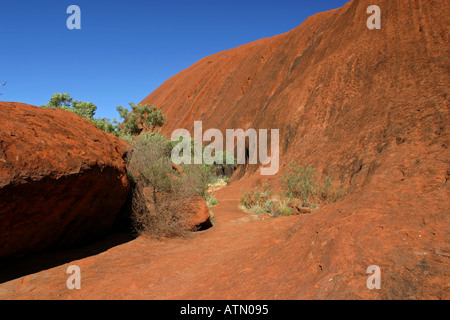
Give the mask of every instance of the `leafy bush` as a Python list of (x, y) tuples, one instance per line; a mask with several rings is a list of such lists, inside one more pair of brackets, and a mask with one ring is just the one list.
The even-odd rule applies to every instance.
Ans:
[(97, 108), (98, 107), (91, 102), (83, 102), (78, 100), (74, 100), (68, 93), (55, 93), (51, 98), (48, 104), (45, 104), (40, 107), (45, 108), (59, 109), (67, 111), (72, 112), (90, 121), (100, 129), (111, 134), (118, 135), (119, 124), (115, 118), (113, 122), (107, 118), (94, 118)]
[(123, 129), (124, 133), (136, 136), (140, 134), (143, 130), (152, 131), (157, 127), (161, 127), (164, 123), (166, 119), (162, 112), (155, 107), (148, 104), (141, 105), (137, 105), (133, 103), (129, 103), (132, 110), (131, 114), (127, 109), (126, 109), (119, 105), (116, 109), (122, 117), (124, 117)]
[(315, 169), (309, 164), (305, 164), (304, 166), (298, 165), (294, 162), (291, 162), (287, 170), (281, 175), (281, 180), (283, 187), (286, 191), (287, 196), (291, 198), (297, 198), (303, 201), (303, 206), (308, 206), (308, 201), (309, 197), (313, 195), (317, 192), (317, 188), (316, 181), (317, 173)]
[(345, 190), (342, 188), (338, 187), (333, 183), (333, 179), (332, 178), (327, 176), (324, 180), (323, 184), (320, 189), (320, 199), (329, 203), (333, 203), (339, 200), (345, 196)]
[(114, 122), (111, 122), (110, 119), (106, 118), (97, 118), (89, 120), (101, 130), (114, 135), (118, 136), (118, 131), (117, 133), (118, 127), (118, 123)]
[(68, 93), (59, 94), (61, 93), (55, 93), (51, 98), (48, 104), (45, 104), (40, 107), (45, 108), (59, 109), (68, 111), (72, 112), (89, 120), (92, 120), (94, 116), (97, 109), (97, 106), (90, 102), (83, 102), (78, 100), (74, 100)]
[(181, 165), (184, 174), (182, 177), (183, 183), (191, 189), (194, 193), (199, 195), (206, 199), (207, 197), (207, 190), (209, 185), (213, 180), (213, 175), (211, 171), (211, 167), (205, 164), (200, 164), (198, 165), (193, 164), (189, 165)]
[(136, 136), (140, 134), (144, 130), (152, 131), (158, 127), (163, 125), (166, 119), (162, 112), (155, 107), (148, 104), (142, 105), (136, 105), (132, 102), (129, 104), (133, 112), (119, 105), (116, 109), (123, 121), (123, 126), (115, 118), (112, 122), (109, 118), (94, 118), (97, 106), (90, 102), (83, 102), (78, 100), (74, 100), (68, 93), (56, 93), (51, 98), (49, 103), (41, 106), (43, 108), (48, 108), (59, 109), (69, 111), (74, 113), (89, 120), (101, 130), (119, 137), (129, 142)]
[(303, 206), (317, 207), (317, 205), (308, 203), (312, 197), (319, 202), (324, 202), (332, 203), (341, 199), (345, 194), (345, 190), (334, 183), (332, 178), (327, 176), (321, 182), (317, 177), (317, 173), (315, 168), (308, 164), (302, 166), (298, 165), (293, 161), (282, 175), (281, 179), (283, 188), (285, 191), (287, 196), (291, 198), (295, 198), (299, 199), (303, 202)]

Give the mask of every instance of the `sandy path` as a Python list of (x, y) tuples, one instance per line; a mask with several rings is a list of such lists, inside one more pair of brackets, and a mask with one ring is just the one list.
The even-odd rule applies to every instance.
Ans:
[[(257, 269), (264, 268), (255, 264), (256, 260), (263, 259), (276, 241), (276, 234), (291, 224), (293, 217), (267, 220), (241, 212), (238, 208), (239, 202), (239, 193), (228, 188), (215, 192), (220, 204), (213, 208), (215, 223), (213, 228), (197, 233), (186, 239), (174, 239), (162, 241), (155, 241), (141, 237), (111, 248), (106, 251), (95, 254), (98, 249), (95, 245), (84, 249), (84, 254), (95, 253), (85, 258), (71, 260), (70, 255), (80, 254), (80, 249), (67, 254), (68, 262), (0, 284), (0, 299), (218, 299), (277, 298), (276, 292), (269, 290), (262, 296), (246, 285), (250, 277), (260, 283), (270, 281), (270, 271)], [(73, 264), (81, 267), (81, 290), (67, 290), (66, 283), (68, 276), (66, 272), (67, 267)], [(34, 264), (38, 265), (57, 257), (50, 255), (47, 255), (22, 262), (21, 266)]]

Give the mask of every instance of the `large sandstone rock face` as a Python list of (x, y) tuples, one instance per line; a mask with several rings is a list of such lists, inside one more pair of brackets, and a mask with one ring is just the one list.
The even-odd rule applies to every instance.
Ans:
[[(449, 20), (445, 13), (450, 7), (449, 1), (426, 1), (355, 0), (338, 9), (314, 15), (294, 30), (281, 35), (257, 41), (207, 57), (168, 80), (141, 102), (159, 106), (168, 119), (163, 129), (168, 134), (179, 127), (193, 131), (194, 120), (202, 120), (204, 130), (218, 127), (225, 135), (225, 129), (280, 129), (280, 160), (283, 165), (294, 159), (312, 164), (325, 174), (334, 175), (349, 184), (360, 187), (376, 174), (380, 165), (397, 175), (402, 175), (402, 163), (392, 156), (389, 163), (380, 163), (380, 157), (391, 152), (412, 156), (412, 150), (425, 153), (434, 152), (443, 156), (445, 125), (448, 121), (449, 49)], [(381, 8), (382, 30), (369, 30), (365, 24), (370, 15), (366, 13), (368, 6), (376, 4)]]
[(59, 110), (45, 109), (18, 103), (0, 102), (0, 259), (17, 256), (58, 245), (71, 245), (77, 242), (92, 239), (105, 233), (110, 229), (127, 197), (129, 186), (126, 171), (126, 158), (131, 147), (121, 140), (99, 130), (88, 121), (72, 113)]
[[(226, 129), (280, 129), (280, 161), (283, 167), (292, 160), (313, 165), (321, 176), (330, 175), (349, 191), (344, 201), (322, 209), (296, 224), (274, 252), (287, 265), (300, 272), (293, 280), (302, 291), (293, 296), (323, 298), (365, 296), (366, 284), (353, 280), (365, 273), (367, 267), (372, 264), (379, 265), (384, 272), (384, 298), (444, 297), (448, 282), (446, 272), (450, 250), (448, 239), (449, 222), (448, 215), (450, 166), (449, 161), (449, 119), (450, 50), (449, 21), (450, 2), (422, 0), (413, 1), (371, 0), (353, 0), (341, 8), (315, 15), (290, 32), (251, 43), (207, 57), (168, 80), (142, 102), (159, 106), (168, 118), (163, 130), (169, 134), (176, 128), (193, 129), (194, 121), (202, 120), (204, 130), (211, 128)], [(369, 30), (366, 25), (368, 17), (367, 8), (375, 4), (381, 8), (382, 30)], [(246, 186), (259, 179), (256, 166), (245, 169), (242, 185)]]

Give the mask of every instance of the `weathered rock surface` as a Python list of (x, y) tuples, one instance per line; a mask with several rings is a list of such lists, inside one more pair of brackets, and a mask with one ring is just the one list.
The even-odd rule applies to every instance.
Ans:
[(200, 196), (194, 196), (189, 204), (189, 208), (186, 211), (189, 217), (187, 222), (187, 226), (188, 230), (192, 230), (201, 229), (207, 228), (211, 226), (210, 217), (210, 212), (205, 200)]
[[(391, 175), (402, 175), (402, 165), (395, 157), (389, 157), (389, 162), (380, 163), (380, 158), (392, 151), (414, 158), (411, 151), (415, 150), (428, 154), (435, 152), (443, 156), (447, 145), (444, 141), (448, 120), (449, 48), (449, 18), (444, 14), (450, 7), (449, 1), (376, 1), (382, 12), (382, 30), (369, 30), (365, 24), (370, 15), (365, 12), (373, 2), (366, 0), (355, 0), (338, 9), (314, 15), (292, 31), (270, 38), (263, 39), (207, 57), (168, 80), (141, 102), (159, 106), (168, 119), (162, 130), (170, 135), (174, 129), (183, 128), (193, 131), (194, 121), (202, 120), (204, 131), (210, 128), (220, 129), (225, 136), (225, 129), (280, 129), (280, 161), (283, 166), (294, 160), (313, 165), (321, 173), (331, 175), (347, 184), (359, 188), (386, 167)], [(440, 168), (440, 175), (446, 175), (445, 169)], [(249, 175), (257, 169), (253, 165)]]
[(126, 158), (131, 147), (121, 140), (99, 130), (88, 121), (72, 113), (60, 110), (44, 109), (19, 103), (0, 102), (0, 246), (0, 259), (17, 256), (55, 246), (71, 245), (77, 242), (95, 238), (110, 230), (128, 194), (129, 186), (126, 171)]
[[(379, 265), (384, 272), (385, 284), (379, 296), (385, 298), (415, 298), (448, 297), (448, 269), (450, 253), (448, 234), (450, 227), (448, 215), (450, 165), (449, 160), (449, 104), (450, 66), (449, 35), (450, 21), (445, 13), (450, 10), (449, 1), (426, 1), (354, 0), (339, 9), (317, 14), (292, 31), (272, 38), (264, 39), (207, 57), (168, 80), (142, 102), (159, 106), (168, 117), (164, 130), (168, 133), (177, 128), (192, 130), (194, 121), (203, 120), (203, 129), (280, 129), (280, 160), (282, 168), (293, 160), (316, 167), (320, 176), (331, 176), (346, 188), (349, 196), (343, 201), (306, 215), (290, 230), (272, 253), (297, 273), (289, 289), (298, 292), (289, 297), (337, 298), (368, 297), (366, 285), (355, 280), (372, 264)], [(369, 30), (366, 25), (368, 7), (375, 4), (381, 8), (382, 30)], [(237, 169), (245, 187), (258, 180), (257, 166)]]
[[(450, 256), (448, 206), (450, 168), (448, 155), (449, 135), (449, 19), (450, 3), (446, 1), (404, 1), (376, 0), (382, 11), (382, 30), (367, 30), (367, 9), (374, 1), (354, 0), (342, 8), (313, 16), (297, 28), (285, 34), (252, 43), (208, 57), (167, 81), (144, 101), (160, 106), (168, 118), (164, 130), (168, 133), (177, 128), (192, 129), (194, 120), (203, 120), (203, 128), (280, 128), (280, 162), (285, 165), (291, 160), (312, 165), (323, 175), (331, 175), (348, 189), (348, 195), (344, 200), (304, 215), (271, 219), (256, 219), (238, 210), (240, 191), (262, 180), (251, 167), (241, 180), (217, 192), (218, 206), (213, 209), (216, 223), (213, 228), (190, 239), (164, 242), (147, 242), (141, 238), (92, 257), (75, 261), (84, 271), (83, 289), (75, 292), (66, 289), (65, 265), (0, 285), (0, 298), (35, 298), (245, 299), (450, 299), (448, 267)], [(377, 265), (381, 270), (381, 290), (369, 290), (366, 285), (367, 267)], [(269, 177), (270, 182), (277, 185), (277, 177)]]
[[(343, 201), (307, 215), (290, 230), (279, 249), (289, 246), (289, 250), (273, 251), (276, 256), (299, 274), (291, 282), (299, 291), (290, 297), (338, 298), (367, 297), (365, 283), (355, 282), (358, 273), (362, 275), (370, 264), (378, 264), (384, 271), (384, 289), (379, 296), (386, 298), (448, 297), (448, 269), (450, 253), (448, 234), (450, 227), (448, 215), (450, 166), (449, 159), (449, 113), (450, 62), (449, 35), (450, 21), (446, 14), (450, 9), (449, 1), (426, 1), (354, 0), (339, 9), (317, 14), (292, 31), (275, 37), (261, 40), (207, 57), (168, 80), (142, 102), (160, 106), (168, 118), (164, 130), (168, 133), (177, 128), (192, 130), (194, 120), (203, 120), (203, 129), (280, 129), (280, 160), (282, 168), (292, 160), (310, 164), (318, 170), (320, 176), (330, 175), (347, 189), (349, 196)], [(375, 4), (381, 8), (382, 30), (369, 30), (366, 25), (368, 7)], [(257, 166), (238, 169), (246, 187), (257, 180)]]

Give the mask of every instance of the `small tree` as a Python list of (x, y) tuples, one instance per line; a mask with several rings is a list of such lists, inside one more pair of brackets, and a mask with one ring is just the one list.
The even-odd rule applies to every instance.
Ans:
[[(97, 109), (97, 106), (90, 102), (83, 102), (78, 100), (74, 100), (73, 102), (72, 100), (72, 109), (71, 111), (80, 116), (85, 118), (89, 120), (93, 120), (94, 118), (95, 113)], [(104, 118), (104, 122), (105, 120), (107, 118)]]
[(127, 109), (120, 106), (117, 107), (117, 110), (124, 119), (123, 129), (126, 134), (130, 134), (136, 136), (140, 134), (144, 130), (153, 131), (155, 128), (160, 127), (165, 123), (166, 117), (162, 114), (161, 110), (159, 110), (155, 107), (148, 104), (141, 105), (137, 105), (131, 102), (130, 105), (132, 112), (130, 113)]
[(155, 107), (148, 104), (142, 105), (137, 105), (130, 103), (132, 112), (120, 105), (116, 109), (124, 123), (123, 127), (115, 118), (112, 122), (109, 118), (96, 118), (94, 117), (97, 110), (97, 106), (90, 102), (86, 102), (75, 100), (67, 93), (55, 93), (51, 98), (49, 103), (41, 106), (43, 108), (59, 109), (72, 112), (89, 120), (101, 130), (110, 133), (123, 139), (129, 142), (134, 137), (138, 135), (144, 130), (153, 131), (158, 127), (162, 126), (167, 118)]
[[(121, 134), (120, 129), (120, 124), (115, 118), (112, 122), (109, 118), (96, 118), (94, 117), (97, 110), (97, 106), (91, 102), (86, 102), (75, 100), (67, 93), (55, 93), (50, 99), (49, 103), (45, 104), (40, 107), (45, 108), (59, 109), (67, 111), (72, 112), (90, 121), (100, 129), (108, 133), (118, 136)], [(118, 110), (122, 118), (125, 118), (128, 113), (126, 109), (124, 110)]]
[[(45, 104), (40, 107), (45, 108), (59, 109), (72, 112), (82, 117), (87, 119), (95, 124), (94, 117), (95, 113), (98, 107), (91, 102), (83, 102), (78, 100), (74, 100), (68, 93), (55, 93), (51, 98), (48, 104)], [(98, 122), (105, 122), (110, 120), (105, 118)]]
[(41, 106), (43, 108), (62, 109), (62, 110), (71, 111), (71, 104), (73, 100), (68, 93), (55, 93), (50, 99), (49, 103)]

